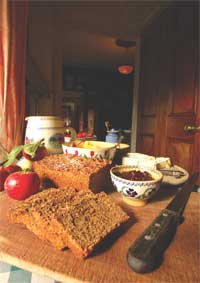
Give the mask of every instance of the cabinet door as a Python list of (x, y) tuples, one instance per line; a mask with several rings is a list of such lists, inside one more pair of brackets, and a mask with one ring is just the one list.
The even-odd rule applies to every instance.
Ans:
[[(160, 17), (155, 20), (154, 25), (148, 28), (143, 35), (141, 54), (141, 71), (139, 96), (140, 100), (139, 107), (138, 132), (137, 151), (157, 156), (169, 156), (174, 164), (176, 164), (191, 172), (198, 169), (199, 159), (199, 137), (200, 133), (196, 131), (184, 131), (185, 125), (198, 126), (199, 120), (199, 88), (198, 75), (199, 71), (198, 60), (198, 6), (198, 2), (187, 2), (174, 5), (166, 11)], [(149, 62), (157, 56), (157, 62), (152, 66), (151, 75), (149, 69)], [(153, 49), (149, 48), (153, 45)]]
[(141, 54), (142, 52), (141, 63), (140, 85), (139, 102), (139, 121), (137, 146), (139, 151), (150, 155), (156, 153), (156, 148), (155, 144), (156, 140), (156, 132), (158, 116), (157, 106), (158, 96), (158, 62), (158, 57), (155, 51), (157, 47), (159, 30), (154, 26), (153, 26), (150, 33), (142, 39), (142, 47)]
[(198, 99), (199, 99), (198, 74), (199, 73), (198, 66), (199, 59), (198, 56), (198, 14), (197, 3), (192, 3), (186, 2), (176, 7), (175, 16), (175, 25), (174, 29), (175, 31), (173, 55), (173, 66), (172, 70), (173, 78), (170, 96), (169, 109), (167, 119), (166, 155), (170, 156), (173, 162), (185, 168), (191, 172), (197, 169), (199, 162), (198, 158), (199, 154), (198, 150), (196, 146), (198, 142), (200, 133), (196, 131), (185, 131), (184, 129), (186, 125), (197, 126), (199, 122)]

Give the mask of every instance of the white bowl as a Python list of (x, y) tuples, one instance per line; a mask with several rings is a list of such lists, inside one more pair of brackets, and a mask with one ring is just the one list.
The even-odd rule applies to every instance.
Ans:
[[(140, 206), (145, 205), (148, 200), (157, 192), (160, 186), (163, 176), (161, 172), (157, 170), (149, 170), (138, 168), (133, 166), (129, 166), (121, 165), (122, 166), (117, 166), (113, 167), (110, 171), (112, 183), (119, 193), (121, 193), (125, 201), (130, 204), (136, 206)], [(136, 181), (128, 180), (116, 175), (120, 173), (132, 171), (133, 170), (144, 172), (145, 171), (147, 172), (152, 176), (153, 180), (145, 181)]]
[(69, 144), (67, 143), (62, 144), (63, 152), (63, 153), (68, 154), (73, 154), (78, 156), (82, 156), (90, 158), (99, 158), (112, 160), (114, 157), (116, 150), (116, 145), (114, 145), (108, 142), (94, 141), (84, 141), (76, 140)]

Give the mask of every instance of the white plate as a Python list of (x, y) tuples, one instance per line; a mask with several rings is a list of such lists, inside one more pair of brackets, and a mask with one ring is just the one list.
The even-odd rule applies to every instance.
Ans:
[(184, 176), (183, 177), (177, 178), (173, 176), (169, 176), (163, 175), (163, 179), (162, 184), (173, 185), (175, 186), (180, 185), (187, 181), (189, 177), (189, 173), (184, 169), (176, 165), (174, 165), (174, 166), (168, 169), (169, 170), (176, 170), (180, 171), (184, 173)]

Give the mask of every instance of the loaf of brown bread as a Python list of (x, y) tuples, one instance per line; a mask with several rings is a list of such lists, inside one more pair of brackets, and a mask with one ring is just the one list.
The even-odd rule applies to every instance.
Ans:
[(65, 247), (69, 247), (75, 255), (82, 258), (87, 257), (104, 238), (119, 227), (123, 223), (127, 221), (129, 217), (127, 215), (110, 197), (103, 192), (97, 194), (87, 191), (72, 189), (54, 189), (52, 188), (39, 193), (22, 202), (15, 208), (9, 210), (9, 218), (12, 223), (23, 223), (30, 230), (43, 240), (50, 242), (54, 246), (59, 249), (63, 249)]
[(42, 181), (44, 188), (47, 181), (51, 181), (51, 186), (58, 187), (72, 187), (77, 188), (81, 190), (91, 190), (94, 192), (98, 192), (102, 190), (105, 190), (111, 186), (111, 183), (109, 171), (111, 167), (110, 161), (103, 159), (89, 158), (72, 155), (58, 154), (60, 155), (52, 155), (46, 156), (43, 160), (33, 162), (33, 170), (38, 174)]

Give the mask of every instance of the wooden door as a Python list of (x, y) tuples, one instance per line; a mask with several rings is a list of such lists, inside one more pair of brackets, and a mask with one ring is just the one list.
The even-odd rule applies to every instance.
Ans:
[(195, 4), (188, 3), (184, 3), (184, 5), (179, 5), (175, 11), (175, 29), (173, 42), (175, 43), (173, 50), (172, 72), (173, 76), (171, 92), (169, 103), (169, 108), (167, 116), (166, 154), (170, 156), (174, 162), (181, 165), (189, 171), (191, 172), (198, 168), (199, 161), (198, 157), (200, 153), (197, 149), (197, 145), (200, 133), (193, 131), (185, 131), (184, 128), (188, 125), (193, 126), (197, 126), (199, 121), (199, 97), (198, 76), (199, 72), (198, 67), (199, 60), (198, 55), (198, 10)]
[[(142, 40), (141, 59), (141, 71), (139, 97), (140, 101), (139, 108), (137, 151), (157, 156), (169, 156), (174, 164), (176, 164), (191, 172), (199, 170), (199, 154), (200, 156), (199, 145), (200, 133), (196, 131), (185, 131), (186, 126), (197, 126), (200, 121), (199, 94), (199, 85), (198, 76), (199, 72), (198, 43), (198, 2), (186, 2), (174, 5), (166, 11), (144, 32)], [(153, 58), (157, 58), (152, 66), (153, 75), (148, 76), (149, 61)], [(154, 103), (154, 112), (150, 113), (152, 105)], [(154, 49), (149, 48), (153, 43)], [(151, 80), (151, 88), (149, 85), (149, 80)], [(154, 77), (153, 81), (150, 77)]]

